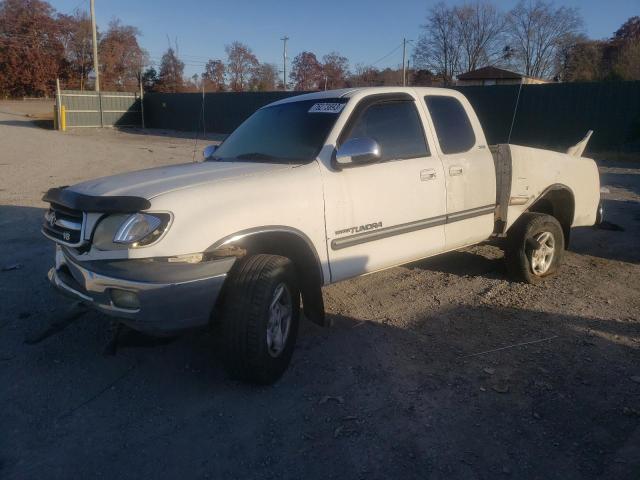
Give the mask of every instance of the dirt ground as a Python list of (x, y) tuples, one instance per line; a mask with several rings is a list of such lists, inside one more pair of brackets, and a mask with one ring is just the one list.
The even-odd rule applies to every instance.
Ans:
[(70, 304), (51, 290), (45, 276), (53, 261), (53, 246), (38, 233), (45, 205), (39, 199), (46, 189), (102, 175), (156, 165), (192, 161), (194, 140), (161, 132), (83, 130), (61, 133), (36, 127), (23, 113), (36, 115), (48, 105), (0, 102), (0, 477), (4, 479), (130, 478), (351, 478), (374, 479), (401, 478), (640, 479), (640, 163), (601, 163), (609, 229), (576, 229), (561, 275), (538, 287), (508, 282), (498, 248), (478, 246), (324, 288), (331, 329), (304, 322), (290, 369), (276, 386), (258, 388), (227, 380), (216, 357), (209, 333), (191, 332), (176, 339), (160, 340), (129, 334), (122, 338), (115, 355), (109, 355), (110, 320), (92, 311), (68, 325), (60, 323)]

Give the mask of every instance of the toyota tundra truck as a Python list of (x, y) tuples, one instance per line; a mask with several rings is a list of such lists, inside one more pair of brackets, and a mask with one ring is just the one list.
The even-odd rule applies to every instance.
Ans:
[(325, 324), (322, 286), (494, 239), (502, 239), (508, 271), (517, 281), (540, 282), (558, 271), (573, 227), (595, 225), (602, 217), (598, 168), (593, 160), (582, 157), (588, 137), (564, 153), (508, 144), (488, 145), (478, 119), (468, 100), (458, 91), (436, 88), (384, 88), (334, 90), (290, 97), (260, 108), (218, 146), (205, 147), (203, 161), (149, 169), (92, 180), (70, 186), (50, 189), (42, 199), (50, 204), (41, 232), (55, 243), (55, 264), (48, 274), (50, 282), (62, 293), (117, 319), (131, 328), (153, 334), (166, 334), (189, 328), (211, 326), (219, 337), (225, 365), (232, 374), (251, 383), (271, 384), (286, 370), (293, 352), (301, 312), (314, 323)]

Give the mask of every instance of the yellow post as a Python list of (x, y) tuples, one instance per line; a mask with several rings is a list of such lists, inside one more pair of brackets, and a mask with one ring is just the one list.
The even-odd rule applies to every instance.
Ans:
[(62, 105), (61, 108), (61, 129), (62, 131), (66, 131), (66, 110), (64, 105)]

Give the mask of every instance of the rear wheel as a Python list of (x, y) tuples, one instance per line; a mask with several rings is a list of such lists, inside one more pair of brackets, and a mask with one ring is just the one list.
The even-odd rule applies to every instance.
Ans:
[(293, 263), (285, 257), (261, 254), (246, 257), (238, 261), (230, 273), (220, 313), (220, 322), (224, 355), (224, 362), (228, 372), (233, 376), (253, 383), (270, 384), (278, 380), (289, 365), (295, 344), (297, 334), (300, 310), (300, 293)]
[(517, 280), (529, 283), (537, 283), (546, 277), (554, 275), (558, 271), (564, 252), (564, 236), (562, 228), (557, 219), (549, 215), (538, 213), (524, 213), (510, 230), (507, 236), (507, 242), (505, 250), (505, 259), (509, 273)]

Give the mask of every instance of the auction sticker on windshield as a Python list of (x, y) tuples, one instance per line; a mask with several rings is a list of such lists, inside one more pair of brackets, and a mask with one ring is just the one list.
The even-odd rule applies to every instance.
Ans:
[(309, 109), (309, 113), (339, 113), (344, 107), (346, 103), (316, 103)]

